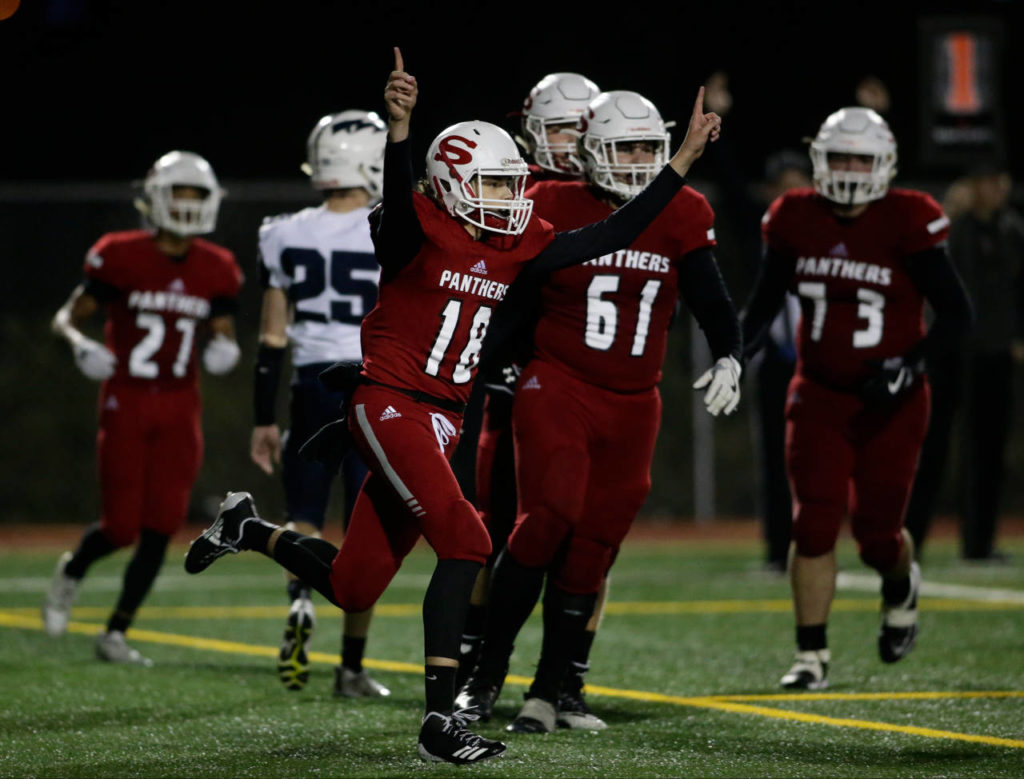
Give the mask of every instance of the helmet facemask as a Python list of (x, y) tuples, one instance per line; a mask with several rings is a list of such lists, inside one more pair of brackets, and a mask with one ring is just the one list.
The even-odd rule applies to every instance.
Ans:
[[(215, 228), (221, 200), (224, 194), (209, 163), (198, 155), (190, 152), (172, 151), (160, 158), (150, 170), (143, 184), (144, 197), (141, 208), (150, 222), (158, 228), (182, 237), (211, 233)], [(204, 195), (201, 199), (184, 196), (184, 189), (196, 190)]]
[[(545, 170), (579, 177), (583, 172), (583, 167), (578, 155), (577, 146), (579, 133), (574, 124), (568, 127), (569, 120), (563, 118), (547, 119), (535, 116), (523, 116), (523, 128), (528, 140), (528, 151), (536, 164)], [(554, 128), (557, 133), (573, 136), (571, 140), (562, 142), (550, 141), (549, 128)]]
[[(591, 183), (620, 198), (630, 199), (644, 189), (647, 185), (664, 167), (668, 161), (668, 137), (664, 136), (632, 136), (609, 138), (585, 137), (582, 141), (582, 146), (590, 157), (589, 174)], [(653, 161), (646, 163), (620, 161), (620, 157), (624, 156), (619, 147), (619, 143), (644, 143), (653, 145)]]

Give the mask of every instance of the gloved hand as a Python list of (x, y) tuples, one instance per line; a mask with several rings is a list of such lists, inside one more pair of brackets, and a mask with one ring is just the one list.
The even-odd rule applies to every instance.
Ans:
[(515, 386), (523, 368), (515, 362), (511, 362), (502, 369), (500, 376), (493, 377), (484, 381), (484, 386), (487, 391), (492, 394), (497, 393), (510, 395), (514, 395)]
[(924, 370), (923, 360), (909, 361), (903, 357), (898, 356), (885, 359), (879, 363), (877, 372), (866, 380), (862, 386), (861, 397), (867, 403), (873, 405), (890, 405), (903, 395), (915, 382), (917, 378)]
[(203, 363), (206, 370), (212, 375), (223, 375), (232, 370), (238, 362), (240, 355), (240, 348), (237, 342), (218, 332), (208, 343), (203, 353)]
[(318, 431), (300, 446), (298, 453), (301, 459), (307, 462), (318, 462), (333, 470), (339, 467), (347, 455), (354, 447), (354, 442), (348, 427), (347, 420), (343, 417), (321, 427)]
[(109, 378), (114, 374), (117, 362), (116, 356), (102, 344), (90, 338), (83, 338), (73, 345), (74, 358), (77, 366), (84, 375), (92, 380), (101, 381)]
[(702, 389), (707, 388), (704, 398), (704, 402), (707, 409), (713, 416), (718, 416), (723, 411), (727, 415), (732, 413), (738, 405), (740, 398), (740, 390), (739, 381), (742, 371), (740, 363), (732, 355), (721, 358), (692, 385), (694, 389)]

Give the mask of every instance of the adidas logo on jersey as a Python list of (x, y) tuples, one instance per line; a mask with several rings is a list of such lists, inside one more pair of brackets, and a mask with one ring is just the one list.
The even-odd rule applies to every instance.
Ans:
[(845, 258), (849, 258), (849, 252), (844, 242), (841, 242), (829, 250), (829, 255), (833, 257)]
[(185, 291), (185, 285), (182, 279), (178, 278), (169, 283), (168, 290), (173, 292), (182, 293)]
[(119, 404), (116, 396), (112, 395), (107, 398), (107, 399), (103, 407), (107, 410), (119, 410)]
[(382, 421), (394, 418), (401, 417), (401, 413), (396, 410), (393, 406), (389, 405), (380, 416), (379, 420)]
[(470, 272), (475, 273), (482, 275), (487, 275), (488, 271), (485, 263), (482, 259), (470, 268)]
[(529, 379), (522, 385), (521, 389), (541, 389), (541, 385), (536, 375), (529, 377)]

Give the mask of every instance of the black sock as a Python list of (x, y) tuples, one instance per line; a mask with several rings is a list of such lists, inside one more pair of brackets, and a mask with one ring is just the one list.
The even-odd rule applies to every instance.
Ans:
[(484, 641), (482, 646), (478, 663), (482, 676), (496, 682), (502, 681), (505, 677), (516, 637), (538, 601), (543, 584), (545, 572), (543, 568), (530, 568), (517, 562), (506, 547), (499, 556), (495, 564), (492, 575)]
[(799, 651), (813, 651), (827, 649), (826, 624), (817, 624), (819, 625), (797, 626), (796, 631), (796, 639)]
[(238, 548), (266, 553), (266, 549), (271, 535), (281, 527), (270, 523), (258, 518), (243, 520), (240, 537), (238, 541)]
[(454, 683), (456, 668), (452, 666), (425, 665), (425, 706), (426, 712), (438, 712), (446, 715), (452, 713), (455, 694)]
[(881, 591), (883, 599), (887, 605), (897, 605), (903, 603), (907, 598), (910, 592), (911, 583), (909, 573), (905, 577), (897, 579), (889, 579), (883, 578)]
[(107, 631), (126, 631), (133, 620), (135, 613), (148, 593), (162, 566), (170, 537), (148, 529), (143, 529), (134, 554), (125, 570), (122, 590), (114, 611), (107, 624)]
[(332, 562), (337, 553), (338, 549), (325, 540), (304, 536), (294, 531), (287, 530), (279, 534), (272, 558), (289, 571), (311, 586), (333, 604), (338, 606), (330, 579)]
[(580, 636), (576, 649), (571, 656), (572, 660), (562, 686), (563, 690), (573, 693), (577, 693), (581, 691), (584, 685), (584, 678), (589, 668), (589, 653), (596, 635), (596, 631), (584, 630)]
[(457, 660), (459, 656), (459, 641), (464, 628), (474, 583), (481, 564), (473, 561), (449, 559), (438, 560), (423, 600), (423, 620), (425, 657), (438, 657)]
[(305, 582), (300, 579), (290, 579), (287, 584), (287, 592), (290, 603), (300, 599), (309, 599), (311, 595), (311, 589)]
[(100, 528), (98, 521), (87, 528), (80, 539), (78, 547), (65, 567), (64, 573), (71, 578), (82, 579), (93, 562), (109, 554), (118, 549), (117, 545), (110, 541)]
[(479, 641), (483, 637), (484, 629), (486, 624), (487, 608), (487, 604), (472, 604), (471, 602), (467, 615), (465, 627), (463, 632), (462, 641), (467, 642)]
[(528, 697), (538, 697), (553, 703), (557, 702), (558, 694), (569, 667), (573, 650), (578, 646), (593, 611), (598, 593), (592, 593), (584, 595), (569, 593), (554, 585), (549, 580), (544, 600), (542, 650), (534, 680), (528, 693)]
[(363, 669), (362, 662), (367, 639), (364, 637), (359, 637), (343, 635), (341, 653), (343, 666), (348, 669), (358, 673)]

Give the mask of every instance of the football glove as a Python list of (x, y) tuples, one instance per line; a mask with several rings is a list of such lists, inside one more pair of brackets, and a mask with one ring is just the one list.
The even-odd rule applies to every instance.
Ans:
[(515, 386), (522, 370), (521, 366), (514, 362), (511, 362), (502, 369), (500, 376), (496, 376), (493, 380), (485, 381), (484, 386), (491, 394), (500, 393), (514, 396)]
[(915, 382), (924, 369), (923, 360), (909, 361), (902, 357), (897, 356), (886, 359), (879, 364), (877, 372), (866, 380), (862, 387), (861, 396), (865, 402), (874, 405), (887, 405), (891, 404), (903, 395)]
[(698, 390), (708, 388), (703, 399), (708, 412), (716, 416), (723, 412), (727, 415), (732, 413), (736, 408), (740, 399), (740, 390), (739, 381), (742, 371), (740, 363), (732, 355), (721, 358), (693, 384), (693, 388)]
[(218, 332), (208, 343), (203, 353), (203, 363), (206, 370), (212, 375), (223, 375), (232, 370), (238, 362), (240, 355), (240, 348), (237, 342)]
[(101, 381), (109, 378), (114, 374), (117, 361), (116, 356), (102, 344), (90, 338), (82, 338), (73, 347), (74, 358), (77, 366), (82, 373), (91, 380)]

